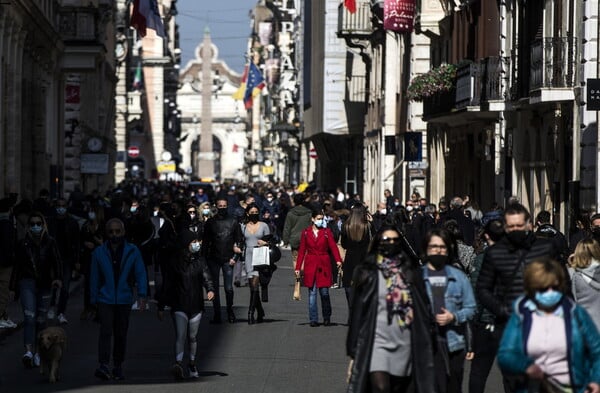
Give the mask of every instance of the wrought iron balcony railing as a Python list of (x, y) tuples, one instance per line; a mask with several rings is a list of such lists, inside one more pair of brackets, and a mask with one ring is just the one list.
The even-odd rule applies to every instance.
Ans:
[(542, 39), (534, 41), (531, 45), (530, 64), (530, 90), (534, 90), (542, 88), (564, 88), (573, 87), (574, 79), (575, 49), (575, 41), (573, 37), (546, 37)]
[(438, 93), (430, 97), (423, 98), (423, 116), (424, 120), (429, 119), (437, 115), (451, 112), (455, 108), (456, 98), (456, 89), (452, 88), (451, 90)]
[(480, 63), (481, 102), (496, 101), (505, 99), (502, 89), (502, 83), (507, 71), (510, 59), (506, 57), (493, 56), (482, 59)]
[(356, 0), (356, 13), (350, 13), (344, 5), (342, 1), (338, 8), (338, 36), (341, 38), (347, 37), (366, 38), (370, 36), (373, 32), (371, 4), (369, 0)]
[(460, 66), (457, 70), (456, 77), (456, 108), (461, 109), (466, 107), (479, 105), (480, 99), (481, 82), (479, 76), (479, 64), (475, 63), (471, 63)]

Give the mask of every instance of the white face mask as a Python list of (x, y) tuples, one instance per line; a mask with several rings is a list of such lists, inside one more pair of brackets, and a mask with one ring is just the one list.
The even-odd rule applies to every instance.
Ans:
[(384, 208), (380, 210), (380, 213), (383, 215), (387, 214), (387, 210), (388, 209)]
[(200, 251), (201, 247), (201, 244), (198, 242), (194, 242), (190, 244), (190, 249), (192, 253), (196, 253)]
[(410, 205), (406, 207), (407, 212), (411, 212), (413, 210), (413, 206)]

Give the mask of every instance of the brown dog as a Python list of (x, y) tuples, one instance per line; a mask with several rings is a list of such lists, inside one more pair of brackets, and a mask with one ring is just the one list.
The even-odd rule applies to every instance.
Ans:
[(40, 367), (40, 373), (44, 374), (48, 373), (50, 383), (54, 383), (58, 380), (59, 368), (60, 364), (66, 345), (67, 340), (66, 333), (61, 327), (49, 327), (38, 333), (38, 354), (39, 352), (41, 362)]

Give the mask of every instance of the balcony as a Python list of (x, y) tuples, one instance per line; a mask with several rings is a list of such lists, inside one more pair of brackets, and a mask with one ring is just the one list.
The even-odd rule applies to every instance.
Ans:
[(494, 111), (505, 110), (505, 94), (502, 89), (503, 83), (508, 67), (510, 59), (506, 57), (492, 56), (480, 60), (479, 64), (480, 70), (480, 74), (481, 93), (480, 102), (482, 106), (482, 110)]
[(342, 1), (338, 8), (338, 29), (337, 34), (339, 38), (353, 38), (364, 39), (369, 38), (373, 31), (371, 5), (370, 0), (356, 0), (356, 13), (350, 13), (344, 5)]
[(478, 106), (480, 101), (480, 95), (481, 85), (479, 75), (479, 71), (480, 65), (477, 63), (470, 63), (458, 67), (456, 75), (456, 98), (455, 105), (456, 109), (463, 109), (472, 106)]
[(529, 77), (530, 103), (570, 100), (574, 99), (574, 72), (576, 52), (574, 37), (546, 37), (532, 43), (530, 49), (530, 73)]
[(426, 121), (432, 120), (431, 119), (440, 115), (449, 113), (455, 108), (456, 96), (456, 88), (451, 89), (451, 90), (435, 94), (430, 97), (425, 97), (423, 100), (423, 119)]

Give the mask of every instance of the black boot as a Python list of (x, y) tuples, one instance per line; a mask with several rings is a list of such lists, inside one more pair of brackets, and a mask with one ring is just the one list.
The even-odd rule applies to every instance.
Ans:
[(267, 301), (268, 303), (268, 286), (266, 285), (261, 285), (261, 301), (266, 303)]
[(251, 291), (249, 306), (248, 315), (248, 324), (254, 324), (255, 322), (254, 312), (255, 312), (256, 297), (257, 293), (256, 291)]
[(257, 313), (257, 317), (256, 322), (261, 324), (264, 320), (265, 313), (259, 296), (258, 295), (258, 291), (256, 291), (255, 298), (255, 306)]
[(236, 317), (235, 315), (232, 307), (227, 307), (228, 322), (231, 323), (235, 323), (236, 321)]

